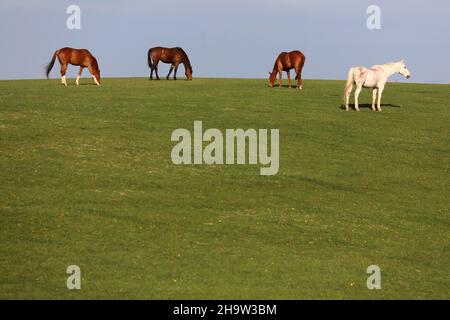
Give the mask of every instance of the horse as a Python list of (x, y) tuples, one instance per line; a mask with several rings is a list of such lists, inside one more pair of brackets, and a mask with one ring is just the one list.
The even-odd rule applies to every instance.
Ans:
[(166, 78), (168, 80), (173, 70), (174, 70), (174, 74), (173, 79), (177, 81), (176, 75), (178, 68), (179, 64), (182, 63), (185, 69), (185, 74), (188, 80), (192, 80), (192, 75), (193, 71), (189, 59), (187, 55), (183, 49), (179, 47), (173, 48), (155, 47), (148, 50), (148, 66), (151, 70), (149, 79), (152, 80), (153, 78), (153, 71), (155, 71), (157, 80), (160, 80), (158, 73), (158, 65), (159, 61), (171, 64), (170, 70)]
[(275, 62), (272, 72), (269, 72), (269, 86), (273, 88), (277, 74), (279, 74), (279, 87), (283, 86), (282, 85), (282, 71), (286, 71), (288, 77), (289, 89), (291, 86), (290, 70), (294, 69), (297, 75), (295, 79), (298, 80), (297, 86), (301, 91), (302, 87), (302, 70), (305, 63), (305, 57), (303, 53), (297, 50), (289, 52), (284, 52), (280, 53)]
[(381, 96), (388, 78), (392, 75), (396, 73), (403, 75), (406, 79), (410, 79), (410, 73), (403, 58), (401, 61), (387, 63), (383, 65), (375, 65), (370, 68), (360, 67), (353, 67), (349, 69), (347, 81), (344, 92), (344, 107), (347, 112), (349, 109), (349, 103), (350, 95), (354, 85), (356, 85), (355, 96), (355, 110), (359, 112), (358, 98), (362, 88), (372, 88), (372, 111), (375, 111), (375, 101), (378, 95), (377, 111), (381, 112)]
[(100, 70), (96, 58), (86, 49), (77, 49), (66, 47), (60, 49), (55, 51), (51, 60), (46, 67), (46, 75), (48, 80), (49, 74), (55, 62), (57, 57), (61, 67), (60, 74), (61, 72), (61, 81), (63, 85), (67, 86), (66, 76), (66, 72), (68, 64), (71, 64), (80, 67), (76, 81), (76, 85), (79, 85), (79, 80), (81, 76), (83, 69), (87, 67), (92, 76), (94, 81), (96, 85), (100, 85)]

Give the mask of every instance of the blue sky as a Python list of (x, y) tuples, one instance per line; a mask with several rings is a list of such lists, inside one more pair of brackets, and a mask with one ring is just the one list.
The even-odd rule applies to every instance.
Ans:
[[(44, 78), (43, 67), (56, 49), (66, 46), (87, 48), (98, 58), (103, 77), (147, 76), (146, 55), (148, 48), (155, 46), (182, 46), (188, 54), (194, 69), (194, 77), (226, 77), (267, 78), (278, 52), (298, 49), (305, 53), (307, 60), (303, 73), (305, 78), (316, 79), (345, 79), (349, 66), (379, 64), (404, 58), (412, 74), (411, 82), (450, 83), (450, 2), (446, 0), (412, 0), (378, 1), (354, 0), (332, 1), (310, 0), (175, 0), (169, 1), (137, 0), (133, 1), (103, 0), (27, 0), (0, 0), (0, 79)], [(366, 8), (373, 3), (381, 8), (381, 30), (369, 30), (366, 26)], [(81, 7), (81, 30), (70, 30), (66, 27), (67, 7), (73, 3)], [(68, 77), (75, 77), (78, 68), (70, 67)], [(58, 66), (52, 70), (51, 77), (59, 77)], [(165, 74), (170, 67), (160, 66), (161, 74)], [(394, 76), (391, 80), (401, 80), (401, 76)]]

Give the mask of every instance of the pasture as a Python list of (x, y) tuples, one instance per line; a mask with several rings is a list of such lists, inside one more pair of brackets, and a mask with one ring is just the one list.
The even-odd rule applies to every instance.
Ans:
[[(388, 83), (384, 92), (381, 113), (370, 111), (371, 90), (363, 90), (360, 96), (360, 112), (340, 110), (345, 81), (304, 80), (303, 90), (267, 87), (267, 80), (233, 79), (197, 79), (190, 81), (149, 81), (143, 78), (104, 78), (100, 87), (93, 85), (91, 79), (83, 78), (78, 88), (70, 78), (68, 87), (60, 86), (60, 79), (46, 80), (0, 81), (0, 298), (82, 299), (86, 298), (189, 299), (324, 299), (386, 299), (449, 299), (450, 276), (449, 234), (450, 92), (448, 85)], [(276, 128), (280, 130), (280, 169), (276, 176), (260, 176), (258, 165), (174, 165), (171, 161), (171, 132), (178, 127), (192, 130), (194, 120), (202, 120), (205, 128)], [(66, 287), (66, 267), (72, 264), (80, 265), (82, 275), (82, 290), (69, 291)], [(366, 268), (373, 264), (379, 265), (382, 272), (382, 290), (368, 290)]]

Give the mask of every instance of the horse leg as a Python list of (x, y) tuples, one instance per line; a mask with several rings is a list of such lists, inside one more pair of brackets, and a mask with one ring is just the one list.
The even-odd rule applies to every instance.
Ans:
[(377, 109), (380, 113), (382, 111), (381, 108), (381, 99), (382, 93), (384, 89), (384, 87), (379, 87), (378, 90), (378, 98), (377, 105)]
[(94, 68), (93, 70), (92, 66), (88, 66), (88, 69), (91, 74), (94, 81), (97, 86), (101, 85), (100, 84), (96, 78), (95, 79), (94, 72)]
[(352, 83), (346, 88), (345, 95), (345, 106), (344, 106), (346, 111), (350, 110), (349, 109), (349, 102), (351, 93), (353, 88), (353, 84)]
[(300, 69), (297, 73), (297, 82), (298, 80), (297, 86), (299, 90), (302, 90), (302, 78), (301, 74), (302, 70)]
[(377, 90), (379, 89), (375, 88), (373, 89), (372, 98), (372, 103), (371, 107), (372, 111), (375, 111), (375, 103), (377, 95)]
[(177, 80), (176, 76), (179, 64), (180, 63), (176, 63), (174, 66), (174, 80)]
[(278, 70), (279, 74), (279, 86), (281, 89), (282, 85), (282, 70)]
[(290, 70), (288, 70), (287, 73), (288, 83), (288, 87), (291, 88), (291, 83)]
[(153, 69), (154, 71), (152, 64), (150, 67), (151, 72), (150, 70), (150, 76), (149, 80), (153, 80)]
[(358, 101), (359, 95), (362, 89), (362, 85), (357, 84), (357, 86), (355, 92), (355, 110), (360, 112), (359, 107)]
[(168, 81), (170, 76), (170, 75), (172, 72), (174, 68), (174, 67), (175, 66), (171, 65), (169, 72), (166, 78)]
[(61, 65), (61, 71), (60, 69), (61, 77), (61, 81), (63, 85), (67, 86), (66, 76), (67, 64), (63, 63)]
[(76, 84), (78, 87), (79, 83), (79, 80), (80, 78), (84, 67), (80, 66), (80, 67), (76, 80)]
[(158, 80), (160, 80), (158, 73), (158, 66), (159, 60), (155, 60), (157, 59), (153, 60), (152, 70), (152, 74), (154, 69), (155, 72), (156, 78)]

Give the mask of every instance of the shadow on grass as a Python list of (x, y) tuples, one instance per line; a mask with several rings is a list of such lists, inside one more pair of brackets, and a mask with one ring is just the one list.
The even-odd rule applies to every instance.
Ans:
[(177, 79), (176, 80), (171, 77), (168, 79), (165, 78), (167, 77), (160, 77), (160, 79), (158, 79), (154, 77), (153, 79), (147, 78), (147, 80), (152, 81), (181, 81), (186, 80), (186, 81), (188, 80), (184, 77), (177, 77)]
[[(388, 104), (381, 104), (381, 107), (391, 107), (398, 108), (402, 107), (400, 105)], [(372, 105), (370, 104), (359, 104), (359, 108), (361, 109), (363, 108), (367, 109), (371, 109)], [(349, 104), (349, 108), (354, 110), (355, 105), (353, 104)], [(338, 107), (341, 109), (345, 109), (342, 104)], [(376, 109), (376, 106), (375, 107)]]
[[(288, 84), (283, 84), (281, 88), (278, 86), (280, 85), (274, 85), (273, 88), (279, 88), (279, 89), (284, 88), (289, 88)], [(292, 84), (291, 89), (298, 89), (297, 85), (295, 85), (297, 84), (293, 85)]]

